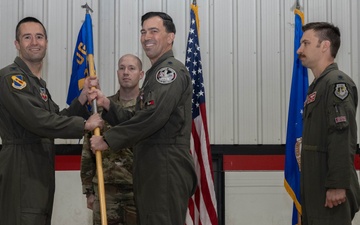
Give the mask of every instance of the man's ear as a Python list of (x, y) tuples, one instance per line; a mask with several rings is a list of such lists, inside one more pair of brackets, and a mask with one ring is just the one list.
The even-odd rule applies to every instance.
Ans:
[(18, 41), (16, 40), (15, 39), (14, 44), (17, 50), (19, 50), (20, 49), (20, 45)]
[(168, 33), (168, 43), (171, 44), (173, 43), (175, 38), (175, 34), (173, 33)]
[(324, 40), (322, 43), (323, 46), (322, 47), (323, 52), (327, 51), (328, 49), (330, 52), (331, 42), (328, 40)]

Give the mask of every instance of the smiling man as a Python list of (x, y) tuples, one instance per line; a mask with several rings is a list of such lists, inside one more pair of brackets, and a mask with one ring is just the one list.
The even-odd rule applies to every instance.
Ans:
[(84, 119), (90, 117), (86, 107), (87, 93), (89, 87), (88, 78), (85, 82), (84, 89), (78, 98), (73, 101), (69, 108), (60, 111), (58, 106), (52, 99), (45, 82), (42, 78), (42, 67), (48, 44), (46, 31), (42, 23), (34, 17), (26, 17), (19, 22), (16, 28), (16, 35), (15, 46), (19, 53), (12, 64), (0, 70), (0, 134), (2, 141), (2, 148), (0, 152), (0, 225), (51, 225), (51, 220), (55, 187), (55, 179), (54, 160), (55, 156), (54, 143), (54, 138), (82, 138), (85, 130), (90, 131), (97, 127), (102, 127), (103, 122), (99, 114), (92, 115), (85, 123)]
[(193, 159), (190, 153), (190, 139), (192, 116), (191, 117), (192, 84), (190, 76), (185, 66), (179, 60), (175, 59), (172, 50), (172, 46), (175, 36), (175, 26), (171, 17), (164, 12), (149, 12), (142, 16), (141, 42), (144, 50), (151, 62), (152, 66), (146, 73), (146, 77), (140, 92), (134, 115), (130, 117), (112, 102), (105, 98), (99, 90), (94, 90), (92, 94), (97, 95), (97, 103), (104, 107), (107, 112), (102, 117), (114, 126), (103, 134), (104, 138), (95, 135), (91, 139), (91, 149), (106, 150), (109, 145), (111, 150), (134, 145), (134, 193), (138, 214), (139, 224), (173, 225), (184, 225), (188, 202), (195, 190), (197, 182)]

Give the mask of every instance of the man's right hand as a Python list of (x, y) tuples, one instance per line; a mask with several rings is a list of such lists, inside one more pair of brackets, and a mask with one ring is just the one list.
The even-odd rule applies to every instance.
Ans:
[(95, 195), (93, 194), (91, 194), (87, 196), (87, 208), (93, 210), (93, 204), (95, 200)]
[(103, 94), (101, 90), (97, 89), (93, 89), (88, 92), (88, 101), (91, 102), (95, 99), (96, 99), (97, 106), (102, 107), (106, 110), (108, 111), (110, 107), (110, 100)]
[(88, 131), (92, 131), (96, 128), (99, 127), (100, 129), (103, 128), (104, 124), (104, 122), (101, 117), (100, 114), (96, 113), (96, 114), (91, 115), (87, 121), (86, 120), (84, 130)]

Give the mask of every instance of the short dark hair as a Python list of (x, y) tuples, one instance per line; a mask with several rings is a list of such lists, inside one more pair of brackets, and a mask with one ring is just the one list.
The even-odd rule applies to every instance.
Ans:
[(171, 17), (167, 14), (163, 12), (149, 12), (145, 14), (141, 17), (141, 25), (143, 25), (144, 21), (150, 18), (158, 16), (159, 17), (163, 20), (163, 24), (165, 28), (168, 33), (176, 33), (176, 30), (175, 25)]
[(47, 33), (45, 28), (43, 24), (37, 19), (33, 17), (26, 17), (24, 18), (18, 22), (17, 26), (16, 27), (15, 37), (17, 41), (20, 41), (20, 33), (19, 29), (20, 25), (24, 23), (31, 22), (39, 23), (43, 28), (45, 36), (45, 39), (47, 39)]
[(316, 35), (319, 39), (319, 42), (326, 40), (330, 41), (331, 44), (330, 49), (332, 57), (335, 58), (340, 47), (341, 42), (340, 37), (341, 36), (339, 28), (335, 26), (332, 24), (325, 22), (314, 22), (306, 24), (302, 28), (303, 32), (307, 31), (308, 30), (314, 30), (316, 34)]

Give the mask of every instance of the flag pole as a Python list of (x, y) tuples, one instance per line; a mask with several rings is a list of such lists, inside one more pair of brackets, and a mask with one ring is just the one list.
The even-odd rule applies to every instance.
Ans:
[[(104, 180), (102, 162), (102, 155), (101, 151), (97, 150), (95, 151), (96, 159), (96, 164), (98, 180), (98, 189), (100, 206), (101, 224), (103, 225), (107, 225), (107, 219), (106, 208), (105, 195)], [(93, 54), (89, 54), (87, 58), (88, 58), (89, 68), (89, 73), (91, 77), (96, 77), (94, 65), (94, 61)], [(92, 104), (93, 114), (97, 113), (97, 107), (96, 100), (95, 98), (92, 102)], [(89, 7), (87, 3), (86, 4), (81, 6), (81, 7), (86, 9), (86, 12), (88, 15), (89, 11), (93, 12), (93, 10)], [(94, 135), (96, 136), (100, 136), (100, 128), (98, 127), (94, 129)], [(95, 87), (91, 87), (92, 90), (97, 88)]]
[[(297, 211), (298, 223), (295, 225), (301, 225), (302, 223), (301, 218), (302, 220), (301, 214), (298, 212)], [(296, 0), (296, 9), (298, 10), (302, 9), (301, 8), (299, 0)]]

